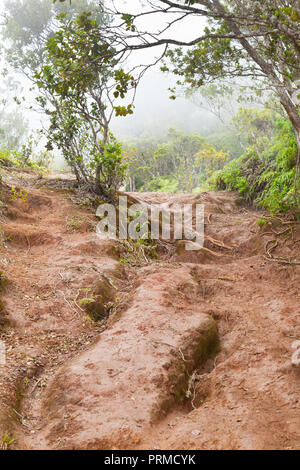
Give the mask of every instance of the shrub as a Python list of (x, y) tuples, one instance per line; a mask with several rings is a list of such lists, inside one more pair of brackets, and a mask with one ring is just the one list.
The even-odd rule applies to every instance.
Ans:
[(295, 177), (297, 148), (296, 139), (290, 122), (280, 118), (276, 123), (276, 131), (267, 148), (262, 154), (258, 155), (254, 147), (250, 145), (241, 157), (232, 161), (221, 170), (214, 173), (210, 181), (211, 187), (222, 190), (236, 190), (243, 195), (244, 199), (268, 210), (272, 213), (281, 211), (286, 212), (292, 209), (298, 216), (300, 212), (300, 198), (298, 192), (295, 193)]

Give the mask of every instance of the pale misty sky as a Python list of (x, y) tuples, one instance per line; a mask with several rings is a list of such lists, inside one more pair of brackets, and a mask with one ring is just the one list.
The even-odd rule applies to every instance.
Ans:
[[(206, 127), (211, 125), (214, 118), (182, 97), (174, 101), (169, 99), (168, 87), (174, 85), (174, 76), (160, 72), (159, 67), (148, 71), (142, 80), (138, 88), (135, 103), (135, 115), (124, 118), (114, 118), (112, 125), (113, 132), (120, 138), (133, 137), (147, 132), (147, 129), (154, 133), (159, 134), (166, 132), (169, 127), (183, 128), (184, 130), (201, 132), (201, 127), (206, 132)], [(165, 37), (175, 37), (185, 40), (189, 40), (201, 34), (204, 23), (195, 18), (176, 23), (175, 27), (164, 34)], [(140, 19), (138, 25), (142, 30), (153, 31), (159, 29), (169, 21), (170, 17), (166, 19), (166, 15), (155, 14)], [(137, 52), (130, 59), (131, 65), (150, 63), (161, 54), (163, 48), (158, 47)], [(120, 11), (129, 12), (140, 11), (141, 0), (116, 0), (115, 4)], [(41, 115), (26, 112), (32, 128), (39, 128), (41, 124)], [(0, 11), (3, 11), (4, 0), (0, 0)]]
[[(136, 136), (140, 134), (142, 129), (147, 134), (147, 128), (158, 135), (167, 131), (170, 126), (192, 132), (201, 132), (202, 124), (204, 134), (215, 119), (212, 115), (195, 106), (189, 101), (181, 97), (174, 101), (169, 99), (170, 93), (167, 89), (175, 84), (176, 78), (170, 74), (162, 73), (157, 66), (146, 73), (138, 88), (135, 103), (135, 112), (133, 116), (129, 116), (125, 119), (116, 118), (113, 123), (113, 129), (122, 138), (128, 135)], [(189, 17), (188, 19), (177, 22), (174, 26), (164, 33), (162, 37), (167, 38), (174, 38), (189, 41), (202, 33), (204, 26), (204, 22), (195, 17)], [(153, 14), (139, 19), (136, 24), (141, 31), (157, 32), (177, 16), (163, 14)], [(133, 65), (151, 63), (162, 54), (164, 47), (162, 46), (135, 52), (130, 59)], [(144, 10), (149, 10), (147, 3), (139, 0), (115, 0), (115, 4), (119, 11), (130, 13), (136, 13), (143, 10), (141, 3), (145, 4)]]

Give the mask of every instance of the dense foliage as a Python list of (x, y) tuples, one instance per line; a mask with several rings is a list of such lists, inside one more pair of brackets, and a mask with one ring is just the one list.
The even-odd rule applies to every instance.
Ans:
[(257, 205), (267, 209), (273, 213), (280, 211), (287, 211), (291, 210), (299, 215), (300, 199), (299, 193), (295, 191), (295, 181), (297, 146), (296, 140), (291, 123), (287, 120), (280, 118), (274, 124), (274, 131), (270, 136), (264, 135), (264, 144), (260, 151), (254, 143), (249, 143), (245, 153), (238, 158), (233, 160), (221, 170), (215, 173), (212, 177), (210, 181), (212, 187), (223, 190), (238, 190), (248, 202), (253, 202)]
[(128, 163), (129, 189), (134, 189), (169, 192), (191, 192), (202, 187), (208, 177), (216, 170), (222, 168), (228, 160), (228, 155), (221, 150), (217, 150), (201, 136), (197, 134), (185, 134), (184, 132), (170, 129), (166, 140), (159, 142), (146, 138), (137, 140), (133, 145), (127, 145), (124, 150), (125, 159)]
[[(114, 49), (104, 35), (99, 35), (102, 26), (110, 21), (109, 17), (95, 0), (81, 0), (69, 6), (54, 4), (47, 0), (31, 0), (25, 5), (22, 0), (15, 0), (10, 4), (6, 5), (8, 21), (2, 33), (6, 41), (4, 49), (6, 62), (17, 71), (26, 75), (33, 85), (32, 90), (38, 91), (37, 102), (47, 117), (47, 123), (44, 127), (44, 133), (47, 139), (47, 150), (59, 149), (80, 184), (107, 199), (113, 198), (113, 193), (121, 184), (125, 176), (126, 165), (122, 162), (121, 147), (110, 131), (110, 121), (114, 113), (121, 116), (132, 113), (132, 105), (121, 102), (130, 88), (135, 88), (136, 85), (132, 76), (124, 72), (114, 56)], [(40, 13), (36, 19), (36, 10)]]
[(121, 158), (121, 148), (111, 133), (109, 127), (113, 113), (125, 115), (132, 112), (130, 104), (122, 107), (115, 106), (114, 102), (119, 96), (124, 97), (130, 86), (134, 88), (135, 84), (132, 76), (123, 72), (118, 66), (118, 62), (113, 57), (113, 52), (105, 40), (95, 42), (92, 32), (99, 29), (99, 24), (87, 14), (83, 13), (73, 20), (69, 20), (63, 12), (58, 18), (60, 26), (57, 32), (46, 41), (45, 65), (34, 75), (37, 85), (43, 93), (38, 97), (38, 101), (50, 119), (50, 125), (47, 130), (48, 148), (52, 149), (56, 145), (62, 152), (64, 157), (74, 172), (79, 183), (84, 183), (95, 192), (103, 197), (112, 198), (114, 192), (120, 185), (124, 179), (126, 167)]
[(53, 161), (53, 154), (47, 151), (43, 151), (33, 152), (28, 153), (29, 147), (24, 145), (21, 151), (13, 150), (3, 147), (0, 150), (0, 166), (8, 169), (13, 167), (18, 168), (32, 169), (42, 173), (48, 169)]

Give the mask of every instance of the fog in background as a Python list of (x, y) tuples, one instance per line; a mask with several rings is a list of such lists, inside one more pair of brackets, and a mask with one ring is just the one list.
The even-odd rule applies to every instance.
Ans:
[[(165, 136), (171, 127), (188, 132), (197, 132), (202, 135), (214, 132), (221, 124), (213, 114), (201, 108), (182, 96), (174, 100), (170, 100), (168, 88), (173, 87), (176, 81), (174, 75), (161, 72), (158, 65), (146, 72), (137, 89), (134, 114), (125, 118), (120, 117), (113, 119), (112, 128), (118, 138), (123, 139), (127, 137), (139, 137), (146, 134), (158, 138)], [(178, 37), (182, 40), (190, 40), (195, 36), (195, 31), (200, 32), (204, 29), (205, 21), (198, 18), (190, 17), (177, 23), (162, 35), (163, 38)], [(136, 22), (138, 29), (146, 31), (156, 32), (162, 29), (170, 19), (170, 15), (157, 14), (139, 18)], [(135, 51), (130, 58), (130, 66), (153, 63), (162, 54), (164, 46)], [(116, 0), (115, 5), (121, 12), (135, 13), (147, 9), (140, 0)]]
[[(118, 139), (135, 138), (146, 134), (156, 137), (162, 137), (167, 134), (168, 129), (172, 127), (189, 132), (198, 132), (203, 135), (214, 131), (220, 124), (214, 115), (202, 109), (183, 97), (179, 97), (175, 100), (170, 100), (168, 88), (173, 86), (175, 82), (174, 76), (161, 72), (157, 66), (148, 70), (139, 84), (136, 95), (134, 115), (130, 116), (113, 118), (112, 129)], [(22, 93), (26, 96), (27, 100), (20, 108), (25, 116), (31, 129), (36, 130), (46, 124), (44, 116), (29, 109), (34, 103), (34, 97), (30, 97), (29, 90), (30, 84), (22, 75), (12, 74), (10, 80), (17, 79), (23, 89)], [(162, 48), (155, 48), (137, 52), (131, 56), (129, 65), (133, 66), (142, 63), (150, 63), (161, 54)], [(153, 15), (140, 20), (139, 26), (144, 29), (154, 30), (159, 28), (165, 21), (164, 15)], [(175, 34), (186, 40), (191, 37), (191, 22), (188, 24), (184, 22), (176, 25), (176, 29), (164, 34), (167, 36)], [(125, 1), (119, 0), (116, 3), (119, 9), (125, 11), (136, 11), (143, 8), (138, 0)], [(4, 14), (4, 0), (0, 0), (0, 12)], [(199, 26), (199, 20), (193, 24), (195, 28)], [(2, 59), (1, 64), (2, 70), (5, 65)], [(10, 94), (14, 95), (14, 90), (10, 90)], [(8, 96), (8, 90), (6, 89), (5, 95)]]
[(169, 128), (171, 127), (188, 132), (188, 133), (197, 132), (203, 136), (215, 132), (216, 128), (220, 128), (221, 124), (217, 118), (210, 112), (194, 104), (189, 100), (179, 96), (176, 100), (169, 99), (170, 93), (167, 88), (172, 85), (174, 81), (173, 77), (156, 69), (148, 72), (143, 78), (137, 89), (134, 114), (124, 117), (118, 117), (113, 119), (111, 127), (116, 136), (121, 140), (128, 137), (140, 137), (145, 134), (160, 138), (166, 135)]

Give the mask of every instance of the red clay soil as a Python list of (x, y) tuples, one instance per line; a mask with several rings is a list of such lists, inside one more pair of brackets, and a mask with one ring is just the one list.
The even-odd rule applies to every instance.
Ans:
[(14, 197), (14, 192), (5, 183), (2, 189), (2, 246), (0, 254), (1, 284), (0, 321), (0, 339), (6, 343), (7, 364), (0, 367), (0, 438), (9, 434), (15, 441), (11, 444), (4, 438), (3, 447), (26, 449), (294, 449), (300, 448), (300, 368), (292, 365), (293, 344), (300, 336), (300, 226), (277, 219), (260, 226), (256, 222), (265, 214), (241, 206), (239, 198), (232, 193), (205, 193), (197, 195), (182, 195), (135, 193), (128, 196), (150, 205), (160, 205), (172, 211), (172, 204), (205, 203), (205, 250), (185, 251), (183, 243), (159, 244), (159, 259), (146, 262), (144, 258), (125, 262), (124, 248), (116, 242), (100, 240), (94, 231), (97, 220), (92, 209), (69, 190), (67, 181), (60, 186), (66, 189), (36, 189), (34, 176), (18, 174), (10, 176), (9, 185), (24, 186), (25, 197)]

